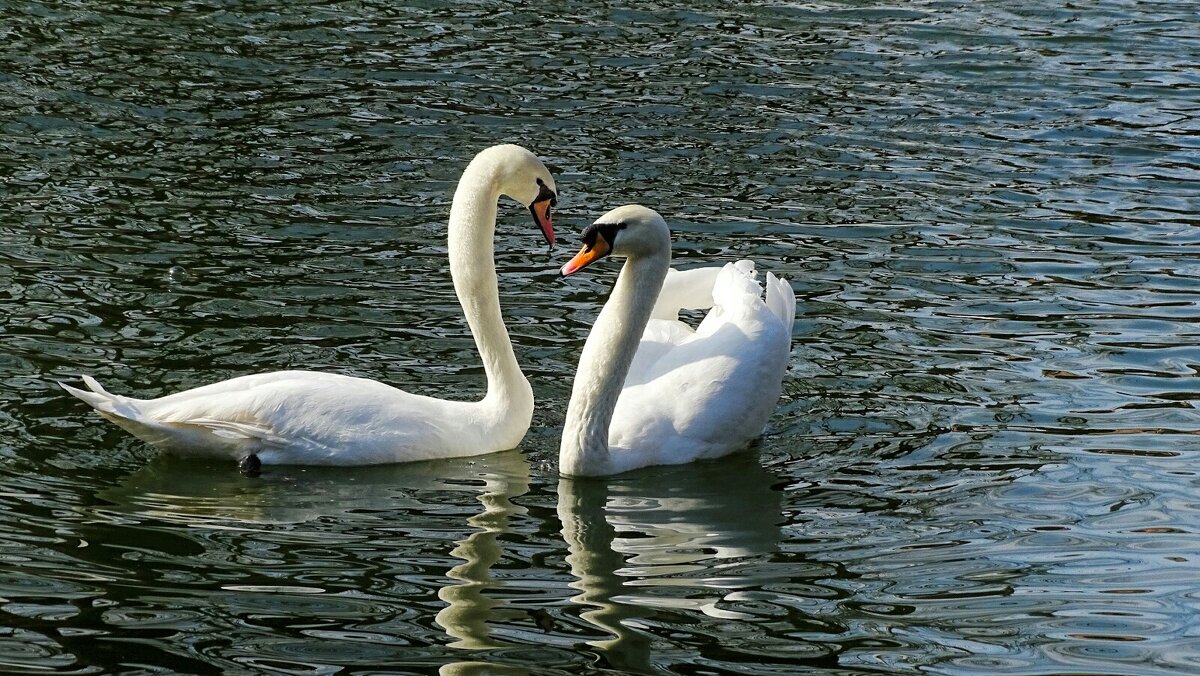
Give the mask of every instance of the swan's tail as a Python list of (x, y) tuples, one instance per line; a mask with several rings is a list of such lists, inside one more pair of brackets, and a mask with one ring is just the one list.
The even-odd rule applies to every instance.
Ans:
[(92, 377), (84, 375), (83, 380), (88, 389), (86, 390), (59, 383), (64, 390), (90, 405), (102, 416), (145, 442), (180, 454), (222, 457), (238, 457), (261, 447), (264, 435), (252, 425), (233, 422), (203, 419), (176, 421), (159, 420), (146, 406), (149, 402), (108, 392)]
[(790, 334), (793, 326), (796, 308), (795, 294), (787, 280), (768, 272), (766, 280), (766, 303), (771, 312), (777, 316)]
[(137, 400), (131, 398), (113, 394), (106, 391), (100, 383), (90, 376), (83, 374), (82, 379), (89, 390), (83, 390), (62, 383), (58, 384), (66, 391), (87, 403), (102, 415), (110, 419), (119, 418), (136, 421), (145, 418), (137, 405)]
[(104, 418), (116, 424), (146, 442), (158, 445), (167, 445), (174, 433), (168, 426), (158, 421), (142, 409), (140, 400), (108, 392), (92, 377), (83, 374), (82, 378), (88, 390), (79, 389), (60, 382), (59, 385), (66, 391), (90, 405)]

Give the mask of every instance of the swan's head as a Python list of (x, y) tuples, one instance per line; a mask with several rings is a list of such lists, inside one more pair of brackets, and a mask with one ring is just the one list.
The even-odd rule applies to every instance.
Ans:
[(541, 161), (531, 152), (521, 146), (506, 144), (491, 147), (479, 153), (473, 162), (484, 162), (493, 166), (499, 192), (516, 200), (528, 208), (549, 245), (553, 247), (555, 240), (551, 210), (556, 205), (557, 195), (554, 179)]
[(575, 257), (561, 268), (561, 275), (570, 275), (606, 256), (637, 258), (663, 254), (670, 251), (670, 233), (667, 224), (657, 212), (639, 205), (626, 205), (610, 211), (586, 228), (583, 234), (583, 247)]

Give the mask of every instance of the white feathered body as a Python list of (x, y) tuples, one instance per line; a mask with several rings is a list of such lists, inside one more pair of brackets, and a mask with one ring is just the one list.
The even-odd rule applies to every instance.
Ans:
[(238, 459), (254, 453), (265, 464), (364, 465), (466, 456), (517, 446), (529, 426), (532, 411), (508, 411), (503, 414), (481, 402), (451, 401), (412, 394), (373, 380), (313, 371), (285, 371), (243, 376), (154, 399), (139, 399), (108, 393), (90, 376), (84, 379), (91, 392), (67, 386), (68, 391), (92, 405), (101, 415), (148, 443), (180, 455)]
[[(619, 462), (623, 449), (637, 449), (638, 465), (672, 464), (720, 456), (740, 448), (760, 435), (777, 403), (790, 352), (791, 315), (782, 317), (774, 314), (763, 300), (761, 287), (742, 269), (731, 263), (723, 268), (713, 288), (715, 304), (695, 330), (676, 320), (652, 319), (646, 328), (615, 409), (608, 434), (613, 463)], [(776, 284), (787, 284), (768, 274), (768, 295), (774, 294)], [(786, 305), (794, 309), (794, 297), (788, 287)]]
[[(637, 320), (637, 281), (620, 279), (585, 345), (568, 415), (560, 461), (562, 472), (573, 475), (610, 475), (648, 466), (677, 464), (718, 457), (739, 450), (760, 435), (778, 401), (790, 353), (791, 330), (795, 311), (795, 295), (786, 281), (767, 273), (765, 298), (751, 261), (741, 261), (721, 267), (666, 273), (662, 294), (653, 308), (619, 391), (603, 378), (584, 375), (606, 367), (619, 368), (622, 336)], [(712, 307), (695, 330), (674, 318), (680, 309)], [(616, 399), (610, 421), (602, 413), (614, 395)], [(637, 276), (631, 262), (622, 275)], [(607, 444), (601, 427), (607, 423)]]

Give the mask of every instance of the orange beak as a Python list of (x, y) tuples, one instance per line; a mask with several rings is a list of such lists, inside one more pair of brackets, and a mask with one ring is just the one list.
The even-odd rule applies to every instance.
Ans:
[(611, 246), (601, 234), (597, 234), (594, 245), (590, 247), (586, 245), (567, 263), (561, 269), (561, 275), (566, 276), (573, 274), (608, 254), (611, 250)]
[(543, 199), (534, 202), (528, 207), (536, 223), (541, 230), (550, 247), (553, 248), (555, 241), (555, 235), (552, 224), (551, 207), (551, 199)]

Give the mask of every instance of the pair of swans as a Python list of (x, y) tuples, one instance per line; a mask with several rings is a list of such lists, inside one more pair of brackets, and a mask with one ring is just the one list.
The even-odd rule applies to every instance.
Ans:
[[(531, 386), (520, 369), (501, 315), (493, 246), (498, 198), (504, 194), (527, 206), (550, 245), (555, 242), (550, 209), (556, 202), (555, 182), (535, 155), (516, 145), (500, 145), (481, 151), (466, 168), (455, 192), (448, 225), (449, 260), (454, 287), (484, 365), (488, 391), (480, 402), (450, 401), (412, 394), (369, 379), (307, 371), (285, 371), (243, 376), (147, 401), (109, 393), (90, 376), (83, 377), (87, 390), (61, 385), (104, 417), (146, 442), (180, 455), (239, 458), (244, 471), (255, 472), (263, 464), (365, 465), (469, 456), (516, 448), (531, 423), (534, 401)], [(645, 207), (626, 206), (608, 213), (585, 231), (583, 250), (561, 270), (566, 276), (608, 255), (629, 258), (585, 345), (573, 390), (559, 456), (564, 475), (609, 475), (651, 465), (683, 463), (733, 452), (759, 435), (779, 396), (788, 356), (795, 301), (789, 285), (768, 273), (765, 303), (749, 261), (686, 272), (670, 270), (670, 235), (663, 218)], [(695, 331), (676, 319), (681, 308), (712, 309)]]

